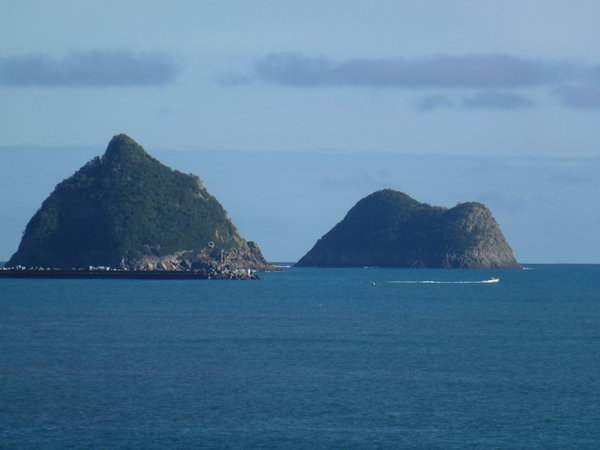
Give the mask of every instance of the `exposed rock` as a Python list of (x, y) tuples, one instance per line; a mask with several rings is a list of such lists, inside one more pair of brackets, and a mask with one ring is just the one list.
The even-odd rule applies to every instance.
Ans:
[(342, 267), (359, 267), (368, 266), (391, 267), (472, 268), (521, 268), (487, 206), (475, 202), (463, 203), (449, 209), (420, 203), (402, 192), (386, 189), (374, 193), (362, 199), (349, 211), (344, 219), (318, 241), (315, 245), (296, 265), (301, 266)]
[(232, 248), (228, 250), (207, 248), (200, 251), (188, 250), (162, 256), (154, 255), (146, 255), (134, 261), (122, 260), (119, 266), (130, 270), (158, 270), (181, 271), (189, 271), (215, 268), (213, 269), (232, 271), (248, 269), (262, 271), (281, 270), (266, 262), (257, 244), (249, 240), (246, 247)]

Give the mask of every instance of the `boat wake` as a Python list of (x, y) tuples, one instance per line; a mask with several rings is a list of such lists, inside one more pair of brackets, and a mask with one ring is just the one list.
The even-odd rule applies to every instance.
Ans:
[(495, 283), (500, 280), (494, 279), (490, 280), (472, 281), (436, 281), (432, 280), (412, 281), (387, 281), (387, 283), (398, 284), (484, 284)]

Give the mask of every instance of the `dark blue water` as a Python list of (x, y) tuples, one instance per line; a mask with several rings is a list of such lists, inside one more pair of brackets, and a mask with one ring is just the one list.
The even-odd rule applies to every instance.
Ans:
[[(296, 269), (264, 275), (264, 281), (0, 280), (0, 448), (451, 448), (599, 448), (600, 437), (600, 266), (540, 266), (522, 271), (380, 269)], [(502, 279), (499, 284), (455, 283), (484, 280), (495, 274)], [(388, 283), (388, 281), (429, 281), (449, 283)]]

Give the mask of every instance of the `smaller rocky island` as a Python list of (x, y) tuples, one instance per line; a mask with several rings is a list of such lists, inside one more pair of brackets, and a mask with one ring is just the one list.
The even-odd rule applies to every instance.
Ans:
[(95, 158), (70, 177), (59, 183), (28, 223), (17, 251), (0, 272), (0, 277), (59, 278), (217, 279), (257, 279), (256, 271), (280, 270), (265, 260), (257, 243), (243, 239), (219, 202), (206, 189), (198, 176), (179, 172), (164, 165), (150, 155), (130, 137), (123, 134), (112, 137), (105, 154)]
[(337, 267), (406, 267), (429, 268), (478, 268), (482, 269), (521, 268), (492, 214), (485, 205), (475, 202), (461, 203), (452, 208), (437, 207), (416, 201), (404, 193), (388, 189), (384, 189), (373, 193), (359, 201), (347, 214), (345, 218), (320, 239), (308, 253), (300, 259), (296, 266)]

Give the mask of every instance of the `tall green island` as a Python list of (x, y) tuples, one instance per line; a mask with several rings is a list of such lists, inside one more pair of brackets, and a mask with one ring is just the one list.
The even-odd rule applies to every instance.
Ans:
[(302, 257), (296, 266), (338, 267), (411, 267), (434, 268), (522, 268), (513, 256), (513, 252), (488, 208), (483, 204), (474, 202), (462, 203), (452, 208), (437, 207), (416, 201), (404, 193), (388, 189), (375, 192), (359, 201), (338, 224), (322, 237), (307, 254)]
[(113, 137), (104, 155), (94, 158), (70, 177), (59, 183), (28, 223), (17, 251), (5, 265), (33, 272), (46, 272), (51, 269), (82, 276), (84, 270), (106, 276), (125, 277), (139, 272), (162, 274), (173, 278), (184, 273), (195, 274), (200, 278), (253, 278), (253, 271), (274, 269), (264, 258), (257, 244), (243, 239), (217, 199), (210, 195), (198, 176), (182, 173), (164, 165), (150, 155), (130, 137), (122, 134)]

